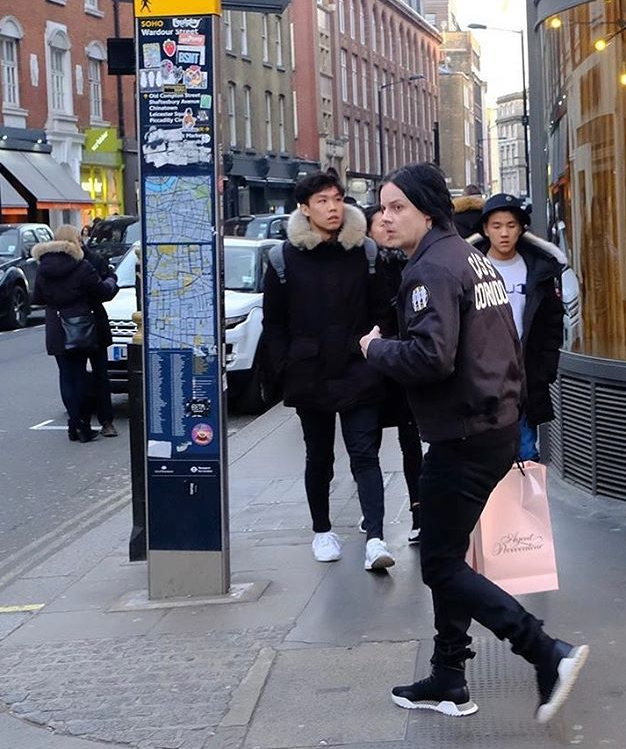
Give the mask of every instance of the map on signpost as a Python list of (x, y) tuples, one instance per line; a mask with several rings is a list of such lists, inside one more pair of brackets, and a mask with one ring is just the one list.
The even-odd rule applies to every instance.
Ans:
[(148, 332), (148, 344), (150, 349), (187, 349), (206, 363), (216, 354), (215, 336), (214, 282), (212, 245), (197, 245), (159, 244), (146, 247), (146, 264), (148, 296), (148, 318), (150, 322)]
[(182, 243), (204, 242), (213, 243), (213, 218), (211, 214), (211, 184), (208, 176), (153, 176), (145, 178), (145, 193), (146, 239), (148, 243)]

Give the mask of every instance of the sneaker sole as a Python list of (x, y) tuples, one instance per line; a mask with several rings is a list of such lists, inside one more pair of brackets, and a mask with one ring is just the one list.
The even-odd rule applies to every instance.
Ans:
[(389, 555), (381, 555), (370, 564), (366, 562), (365, 565), (365, 570), (369, 571), (389, 568), (395, 565), (395, 559)]
[(392, 694), (392, 701), (401, 708), (408, 709), (422, 709), (429, 710), (441, 713), (450, 717), (464, 717), (478, 712), (478, 706), (472, 701), (458, 705), (450, 701), (445, 701), (439, 702), (433, 701), (413, 702), (405, 698), (396, 696)]
[(539, 707), (536, 713), (536, 720), (540, 723), (546, 723), (551, 720), (558, 711), (568, 697), (581, 669), (584, 665), (589, 655), (589, 647), (585, 644), (574, 649), (573, 654), (567, 658), (563, 658), (559, 664), (558, 669), (559, 676), (549, 702), (544, 704)]
[(418, 536), (414, 538), (410, 537), (408, 539), (408, 544), (411, 545), (419, 545), (420, 541), (420, 537), (418, 534)]
[(315, 562), (316, 561), (322, 563), (328, 563), (338, 561), (341, 559), (341, 554), (326, 558), (319, 558), (314, 555)]

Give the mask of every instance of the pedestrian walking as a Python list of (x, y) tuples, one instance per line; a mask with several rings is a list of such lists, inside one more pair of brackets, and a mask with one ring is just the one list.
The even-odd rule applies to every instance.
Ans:
[(385, 178), (381, 192), (384, 222), (391, 242), (409, 255), (398, 297), (400, 340), (385, 340), (376, 327), (360, 340), (363, 353), (373, 368), (404, 383), (423, 438), (430, 444), (420, 478), (422, 576), (433, 597), (435, 635), (431, 674), (420, 682), (392, 688), (392, 700), (401, 707), (428, 709), (454, 716), (467, 716), (479, 709), (470, 696), (465, 677), (465, 661), (474, 656), (468, 631), (472, 618), (512, 645), (512, 650), (535, 666), (539, 698), (536, 719), (542, 723), (551, 719), (567, 697), (589, 652), (586, 645), (576, 647), (545, 634), (542, 623), (502, 589), (470, 568), (465, 561), (471, 533), (493, 489), (511, 467), (518, 450), (518, 422), (523, 394), (523, 363), (521, 350), (504, 284), (488, 259), (460, 238), (453, 224), (453, 208), (443, 173), (433, 164), (418, 164), (402, 168)]
[[(111, 386), (108, 371), (108, 347), (113, 343), (108, 314), (102, 302), (95, 299), (92, 308), (96, 324), (98, 336), (98, 348), (89, 351), (88, 358), (91, 370), (91, 387), (86, 403), (86, 410), (83, 418), (89, 423), (94, 410), (97, 419), (101, 427), (100, 432), (102, 436), (110, 438), (119, 436), (113, 422), (114, 418), (111, 393)], [(91, 264), (102, 279), (106, 279), (112, 271), (106, 259), (99, 256), (83, 244), (84, 259)]]
[[(419, 503), (419, 477), (422, 461), (422, 449), (419, 431), (413, 414), (409, 405), (404, 387), (391, 378), (386, 377), (384, 382), (386, 394), (380, 408), (380, 440), (382, 444), (383, 428), (396, 427), (399, 445), (402, 455), (403, 472), (409, 496), (409, 508), (413, 519), (408, 537), (409, 546), (419, 544), (420, 528)], [(396, 300), (401, 283), (402, 271), (408, 259), (403, 250), (388, 247), (388, 236), (383, 220), (382, 208), (378, 203), (365, 209), (368, 236), (377, 244), (394, 311), (396, 307)], [(397, 319), (394, 319), (394, 336), (398, 336)]]
[(476, 185), (470, 184), (465, 187), (462, 195), (453, 199), (454, 214), (453, 219), (458, 232), (462, 238), (466, 238), (480, 231), (482, 211), (485, 202), (479, 189)]
[(523, 415), (520, 424), (520, 460), (539, 460), (537, 428), (539, 424), (550, 421), (555, 417), (548, 386), (556, 379), (561, 346), (563, 342), (563, 322), (564, 310), (561, 298), (561, 275), (567, 263), (566, 257), (557, 246), (532, 234), (527, 228), (530, 223), (530, 216), (519, 198), (500, 192), (488, 199), (483, 208), (481, 219), (481, 234), (470, 237), (469, 241), (487, 255), (504, 280), (516, 327), (522, 346), (526, 380), (527, 396)]
[(314, 558), (321, 562), (337, 561), (341, 556), (340, 538), (332, 531), (329, 507), (330, 483), (333, 475), (335, 422), (337, 414), (357, 485), (366, 534), (365, 570), (391, 567), (395, 562), (383, 537), (384, 493), (379, 460), (379, 404), (383, 396), (382, 378), (360, 355), (359, 340), (375, 323), (390, 332), (392, 312), (376, 245), (365, 237), (366, 222), (361, 209), (344, 204), (344, 187), (335, 175), (319, 172), (306, 177), (296, 185), (295, 197), (299, 207), (289, 217), (286, 242), (272, 250), (265, 280), (263, 311), (264, 342), (267, 367), (275, 382), (282, 387), (284, 404), (295, 407), (302, 426), (306, 451), (305, 484), (314, 534), (312, 545)]
[[(58, 365), (61, 396), (68, 414), (68, 438), (72, 441), (89, 442), (98, 434), (85, 419), (85, 413), (88, 387), (87, 362), (91, 350), (98, 345), (92, 334), (98, 330), (92, 317), (94, 306), (99, 302), (112, 299), (117, 292), (116, 275), (110, 274), (103, 280), (91, 265), (85, 261), (78, 230), (74, 226), (62, 225), (55, 232), (53, 241), (34, 245), (31, 256), (39, 262), (35, 282), (33, 304), (45, 305), (45, 325), (47, 354), (55, 356)], [(73, 324), (86, 325), (91, 329), (72, 332), (70, 328)], [(68, 335), (76, 335), (76, 341), (68, 341)], [(72, 344), (76, 344), (74, 348), (68, 348)]]

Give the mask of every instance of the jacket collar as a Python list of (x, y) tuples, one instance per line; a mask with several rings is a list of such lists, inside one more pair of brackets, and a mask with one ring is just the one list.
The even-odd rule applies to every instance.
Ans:
[[(366, 221), (363, 212), (359, 209), (347, 204), (344, 207), (344, 221), (336, 240), (346, 251), (363, 244), (366, 234)], [(308, 218), (297, 208), (290, 216), (287, 227), (287, 236), (290, 243), (301, 250), (312, 250), (325, 241), (320, 234), (312, 230)]]
[(442, 240), (452, 238), (459, 238), (459, 235), (454, 227), (444, 229), (434, 226), (422, 239), (415, 252), (408, 262), (411, 264), (417, 262), (433, 245)]
[(83, 260), (84, 254), (80, 246), (72, 242), (64, 241), (52, 241), (44, 243), (40, 243), (35, 245), (32, 250), (31, 255), (36, 261), (40, 261), (44, 255), (54, 253), (67, 255), (77, 261)]

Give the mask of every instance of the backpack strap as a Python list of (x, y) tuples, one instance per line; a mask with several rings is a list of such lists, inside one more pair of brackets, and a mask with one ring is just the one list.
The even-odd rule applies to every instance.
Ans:
[(363, 246), (365, 251), (368, 264), (368, 273), (373, 276), (376, 272), (376, 260), (378, 256), (378, 247), (375, 241), (369, 237), (365, 237)]
[(281, 284), (285, 284), (287, 279), (286, 278), (284, 251), (284, 242), (271, 248), (268, 254), (268, 259), (275, 271)]

